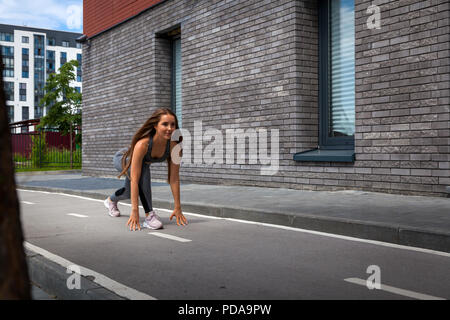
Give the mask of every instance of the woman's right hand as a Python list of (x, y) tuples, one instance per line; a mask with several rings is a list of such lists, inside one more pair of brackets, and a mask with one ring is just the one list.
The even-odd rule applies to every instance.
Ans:
[(127, 224), (130, 228), (130, 231), (136, 231), (136, 226), (138, 230), (141, 230), (139, 220), (139, 210), (137, 209), (132, 209), (129, 220), (128, 220)]

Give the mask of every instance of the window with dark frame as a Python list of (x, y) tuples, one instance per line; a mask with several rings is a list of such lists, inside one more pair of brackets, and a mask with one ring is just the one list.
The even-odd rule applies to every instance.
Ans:
[(39, 54), (34, 56), (34, 100), (35, 106), (40, 106), (40, 102), (44, 95), (44, 88), (46, 79), (45, 78), (45, 45), (44, 36), (40, 35), (34, 35), (34, 50)]
[(55, 51), (47, 50), (46, 69), (46, 75), (47, 79), (48, 77), (51, 73), (55, 73)]
[(8, 108), (8, 121), (9, 123), (14, 122), (14, 106), (12, 105), (7, 106)]
[(182, 127), (182, 72), (181, 49), (181, 32), (180, 27), (168, 33), (171, 38), (172, 56), (172, 73), (171, 77), (172, 89), (171, 105), (172, 109), (176, 115), (178, 120), (178, 124), (181, 129)]
[(43, 107), (39, 106), (35, 106), (34, 109), (34, 118), (37, 119), (42, 117), (43, 115)]
[(6, 46), (0, 46), (3, 59), (2, 60), (4, 66), (3, 73), (3, 77), (14, 77), (14, 47)]
[(320, 148), (329, 149), (354, 149), (355, 115), (355, 35), (354, 0), (321, 0), (319, 7), (319, 53), (320, 57), (319, 74), (320, 133), (319, 142)]
[(6, 101), (14, 101), (14, 82), (4, 81), (4, 89), (5, 97)]
[[(22, 121), (29, 120), (29, 107), (27, 106), (22, 106)], [(21, 128), (21, 133), (27, 133), (29, 132), (29, 128), (28, 126), (24, 126), (22, 127)]]
[(319, 24), (319, 134), (318, 145), (316, 149), (299, 152), (293, 155), (293, 161), (314, 162), (318, 161), (329, 162), (355, 162), (354, 142), (355, 124), (355, 17), (354, 0), (318, 0)]
[(11, 33), (7, 33), (1, 32), (0, 35), (0, 40), (3, 41), (14, 42), (14, 35)]
[(23, 106), (22, 109), (22, 120), (29, 120), (29, 107), (27, 106)]
[(82, 82), (82, 54), (78, 53), (77, 53), (77, 60), (78, 64), (77, 71), (77, 82)]
[(67, 61), (67, 53), (65, 52), (60, 52), (60, 66), (63, 66)]
[(26, 83), (19, 83), (19, 101), (26, 101), (26, 94), (27, 96), (26, 89)]
[(22, 78), (29, 78), (29, 49), (27, 48), (22, 48)]

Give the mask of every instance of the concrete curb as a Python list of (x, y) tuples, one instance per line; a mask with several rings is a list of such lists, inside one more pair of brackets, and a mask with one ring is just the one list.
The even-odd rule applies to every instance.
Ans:
[(71, 174), (80, 173), (83, 171), (80, 169), (70, 169), (68, 170), (61, 170), (41, 171), (31, 171), (15, 172), (15, 175), (23, 176), (24, 175), (33, 175), (31, 176), (38, 175), (52, 175), (67, 174)]
[[(385, 224), (376, 222), (354, 220), (339, 218), (318, 216), (307, 214), (292, 214), (235, 207), (226, 207), (183, 202), (183, 211), (225, 218), (231, 218), (286, 226), (329, 233), (364, 239), (380, 241), (402, 245), (422, 248), (450, 253), (450, 232), (438, 232), (406, 226)], [(79, 191), (75, 191), (67, 189), (44, 187), (24, 186), (20, 185), (16, 188), (24, 189), (63, 193), (94, 198), (95, 199), (105, 199), (106, 195), (100, 193)], [(153, 198), (153, 206), (167, 209), (173, 209), (174, 205), (172, 202)]]
[(59, 300), (127, 300), (92, 281), (84, 276), (80, 276), (81, 289), (74, 289), (70, 290), (67, 286), (67, 280), (70, 274), (66, 273), (66, 269), (60, 265), (54, 262), (49, 260), (43, 256), (30, 250), (25, 249), (30, 280), (31, 282), (36, 284), (50, 294), (54, 296)]

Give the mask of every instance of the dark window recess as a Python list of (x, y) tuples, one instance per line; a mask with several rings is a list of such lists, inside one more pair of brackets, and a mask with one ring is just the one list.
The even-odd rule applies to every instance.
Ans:
[(172, 52), (172, 72), (171, 77), (172, 87), (171, 106), (177, 117), (179, 127), (182, 128), (182, 64), (182, 56), (181, 51), (182, 47), (181, 42), (181, 28), (177, 28), (167, 33), (171, 40)]
[(319, 147), (313, 150), (309, 150), (295, 154), (293, 158), (296, 161), (319, 161), (342, 162), (354, 162), (355, 104), (355, 33), (354, 0), (319, 0)]

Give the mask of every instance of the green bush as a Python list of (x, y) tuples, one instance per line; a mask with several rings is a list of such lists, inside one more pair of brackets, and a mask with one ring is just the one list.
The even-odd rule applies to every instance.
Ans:
[(34, 166), (40, 166), (42, 162), (46, 162), (47, 147), (45, 137), (46, 137), (45, 133), (42, 133), (40, 138), (39, 135), (34, 135), (31, 137), (32, 141), (32, 146), (31, 159)]
[[(55, 147), (51, 147), (53, 148), (47, 148), (46, 155), (46, 157), (47, 161), (52, 162), (65, 162), (69, 164), (70, 166), (70, 150), (68, 149), (59, 149)], [(81, 163), (81, 149), (76, 150), (74, 145), (73, 156), (73, 163)]]
[(25, 162), (29, 160), (28, 158), (19, 153), (14, 153), (13, 157), (13, 161), (16, 162)]

